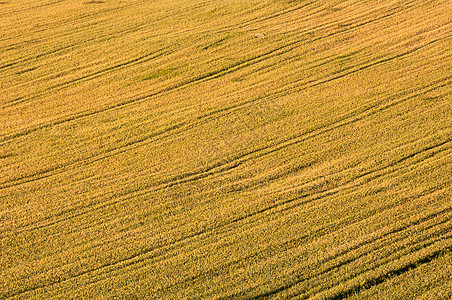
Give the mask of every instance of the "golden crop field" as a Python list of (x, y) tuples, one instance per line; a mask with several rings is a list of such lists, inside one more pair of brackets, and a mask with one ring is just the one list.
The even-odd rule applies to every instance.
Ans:
[(437, 299), (452, 299), (452, 2), (448, 0), (246, 0), (4, 0), (0, 2), (0, 299)]

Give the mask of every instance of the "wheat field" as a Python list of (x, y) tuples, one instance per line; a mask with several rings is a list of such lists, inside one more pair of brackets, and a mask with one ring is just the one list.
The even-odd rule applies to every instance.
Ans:
[(320, 0), (316, 1), (294, 0), (103, 0), (2, 0), (0, 10), (0, 299), (421, 299), (452, 299), (452, 2), (448, 0)]

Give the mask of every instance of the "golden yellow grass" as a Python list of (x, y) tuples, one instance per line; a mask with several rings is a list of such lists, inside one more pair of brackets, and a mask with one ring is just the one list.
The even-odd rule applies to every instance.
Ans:
[(452, 5), (450, 1), (290, 1), (286, 0), (242, 1), (160, 0), (152, 1), (4, 0), (0, 4), (0, 299), (285, 299), (293, 297), (300, 299), (401, 299), (405, 298), (446, 299), (452, 296), (452, 86)]

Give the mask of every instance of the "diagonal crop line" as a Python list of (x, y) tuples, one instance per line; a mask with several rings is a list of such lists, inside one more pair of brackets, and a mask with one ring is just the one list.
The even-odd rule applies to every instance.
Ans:
[[(35, 57), (21, 59), (8, 63), (4, 65), (0, 66), (0, 70), (3, 69), (8, 68), (17, 64), (21, 63), (38, 59), (48, 55), (58, 54), (59, 53), (65, 51), (69, 49), (74, 49), (77, 45), (78, 44), (75, 44), (71, 45), (65, 46), (54, 50), (45, 52), (34, 56)], [(96, 39), (92, 38), (85, 41), (88, 42)]]
[[(374, 235), (366, 240), (356, 244), (351, 247), (339, 252), (334, 255), (319, 262), (320, 265), (334, 259), (335, 259), (361, 247), (372, 243), (385, 237), (408, 229), (411, 227), (419, 225), (432, 219), (448, 213), (452, 212), (452, 208), (447, 208), (426, 216), (412, 222), (387, 230), (381, 230), (384, 232), (380, 235)], [(285, 251), (294, 247), (299, 244), (300, 240), (304, 240), (309, 236), (315, 235), (316, 236), (322, 236), (326, 234), (324, 231), (320, 230), (317, 232), (312, 232), (308, 235), (298, 237), (294, 240), (284, 242), (275, 246), (276, 252), (280, 254), (283, 248)], [(248, 261), (254, 257), (269, 257), (261, 254), (266, 253), (267, 249), (265, 249), (258, 252), (250, 254), (246, 256), (230, 262), (226, 264), (228, 266), (239, 263), (241, 261)], [(264, 298), (273, 295), (277, 294), (282, 291), (290, 288), (295, 285), (295, 284), (287, 284), (259, 296)], [(216, 271), (214, 270), (210, 270), (202, 273), (203, 274), (196, 275), (182, 281), (181, 282), (190, 281), (194, 281), (198, 278)], [(434, 190), (419, 196), (423, 197), (435, 192)], [(324, 273), (334, 269), (334, 266), (322, 271)], [(228, 299), (235, 296), (233, 294), (232, 296), (220, 298), (221, 299)], [(296, 284), (301, 282), (309, 279), (299, 279)], [(175, 286), (180, 282), (176, 282), (170, 286)], [(432, 226), (437, 226), (441, 223), (437, 223)], [(222, 266), (217, 267), (222, 269)], [(442, 222), (447, 222), (447, 220)], [(352, 223), (357, 223), (358, 221)]]
[[(350, 74), (358, 72), (360, 70), (368, 68), (381, 63), (389, 61), (393, 59), (401, 57), (405, 55), (410, 54), (416, 51), (425, 46), (440, 40), (441, 39), (436, 39), (438, 40), (431, 41), (425, 45), (418, 47), (407, 52), (402, 54), (397, 55), (394, 57), (388, 58), (375, 62), (365, 65), (360, 67), (356, 70), (349, 71), (345, 74), (341, 74), (329, 79), (323, 80), (319, 82), (314, 83), (313, 86), (318, 85), (332, 80), (337, 79)], [(132, 143), (140, 143), (149, 138), (156, 135), (152, 135), (144, 139), (141, 139)], [(230, 110), (237, 107), (237, 106), (233, 106), (228, 108), (219, 110), (220, 111), (225, 111)], [(220, 75), (217, 75), (224, 71), (219, 71), (212, 74), (212, 78)], [(243, 104), (239, 104), (239, 106), (246, 105), (255, 101), (250, 101)], [(27, 177), (33, 177), (37, 174), (32, 174)], [(201, 116), (197, 118), (200, 119), (204, 118), (206, 116)], [(212, 114), (217, 113), (217, 111), (209, 113)], [(49, 173), (44, 171), (45, 172), (40, 171), (39, 173)], [(201, 81), (205, 78), (200, 78)], [(35, 179), (31, 179), (32, 181), (37, 180)], [(55, 124), (60, 124), (59, 122)], [(182, 126), (177, 126), (178, 128)], [(127, 147), (130, 143), (126, 145)], [(239, 65), (242, 63), (238, 64)], [(185, 124), (180, 124), (183, 125)], [(48, 176), (43, 176), (46, 177)]]
[[(156, 259), (155, 255), (149, 258), (145, 257), (139, 257), (141, 256), (149, 254), (149, 253), (157, 250), (158, 248), (152, 248), (152, 249), (143, 250), (139, 253), (129, 258), (119, 261), (107, 264), (90, 271), (84, 272), (80, 276), (90, 272), (98, 271), (116, 265), (121, 265), (120, 268), (125, 268), (150, 259)], [(366, 244), (379, 239), (383, 238), (388, 235), (402, 231), (407, 229), (412, 226), (416, 226), (434, 218), (448, 212), (452, 211), (452, 208), (448, 208), (441, 211), (431, 215), (422, 218), (411, 223), (407, 225), (402, 226), (383, 234), (382, 236), (374, 239), (365, 243), (359, 245), (356, 249)], [(159, 247), (159, 248), (164, 247), (173, 246), (182, 242), (208, 233), (209, 230), (203, 230), (202, 232), (194, 233), (182, 239), (166, 245)], [(79, 275), (78, 275), (53, 283), (55, 284), (69, 280), (79, 277)], [(285, 286), (285, 289), (280, 288), (269, 294), (276, 294), (281, 291), (292, 286)], [(222, 225), (213, 228), (216, 229), (229, 225), (230, 223)], [(350, 251), (354, 250), (355, 248), (348, 251), (346, 250), (338, 256), (345, 254)], [(250, 258), (256, 256), (256, 254), (251, 254), (247, 257)], [(200, 276), (195, 276), (191, 279), (193, 280)], [(103, 272), (111, 272), (111, 270), (106, 270)], [(304, 281), (303, 279), (298, 282)], [(232, 265), (235, 262), (231, 262)], [(240, 261), (241, 259), (237, 260)]]
[[(47, 287), (52, 285), (57, 284), (82, 276), (86, 274), (117, 265), (122, 265), (122, 267), (125, 267), (150, 259), (142, 256), (150, 253), (160, 248), (165, 247), (172, 246), (197, 237), (206, 234), (212, 230), (218, 229), (243, 220), (258, 214), (256, 213), (252, 213), (247, 216), (241, 217), (228, 223), (217, 226), (212, 229), (206, 229), (189, 235), (183, 238), (166, 245), (157, 248), (153, 247), (148, 249), (144, 249), (140, 252), (120, 261), (112, 262), (96, 268), (91, 270), (87, 270), (81, 273), (71, 277), (64, 279), (60, 278), (56, 280), (51, 283), (44, 285), (38, 285), (29, 289), (7, 297), (11, 297), (19, 295), (35, 290)], [(419, 224), (435, 217), (436, 216), (428, 216), (418, 221), (413, 222), (414, 226)], [(438, 213), (437, 215), (447, 212), (449, 212), (452, 208), (450, 208)], [(261, 210), (263, 212), (267, 211), (275, 207), (272, 207)], [(398, 230), (394, 231), (397, 232)]]
[[(244, 220), (273, 209), (277, 207), (296, 200), (307, 197), (309, 195), (305, 195), (297, 198), (289, 200), (285, 202), (274, 205), (238, 218), (210, 229), (209, 228), (189, 235), (168, 244), (158, 247), (153, 247), (148, 249), (144, 249), (140, 252), (120, 261), (112, 262), (96, 268), (94, 269), (85, 271), (75, 276), (66, 279), (62, 279), (44, 286), (40, 286), (28, 290), (22, 293), (56, 284), (93, 272), (116, 265), (122, 264), (122, 268), (150, 259), (142, 256), (164, 247), (173, 246), (193, 238), (206, 234), (211, 231), (219, 229)], [(447, 208), (442, 211), (436, 213), (436, 214), (424, 217), (419, 220), (413, 222), (408, 226), (404, 226), (395, 229), (383, 235), (382, 237), (394, 233), (404, 230), (411, 226), (415, 226), (429, 220), (442, 214), (452, 211), (452, 208)], [(336, 193), (335, 191), (329, 192), (327, 191), (325, 195), (320, 195), (313, 200), (309, 201), (310, 202), (330, 195)], [(275, 290), (275, 294), (285, 289), (290, 287), (285, 287), (287, 288)], [(339, 254), (339, 256), (351, 251), (347, 250)], [(358, 248), (366, 244), (358, 244)], [(295, 284), (297, 284), (305, 280), (301, 280)], [(367, 243), (373, 242), (371, 240)]]
[[(367, 107), (358, 114), (354, 112), (346, 115), (338, 120), (319, 128), (315, 128), (298, 136), (290, 138), (276, 144), (263, 147), (232, 158), (222, 162), (218, 162), (211, 166), (205, 169), (180, 175), (161, 184), (164, 185), (160, 189), (178, 184), (206, 177), (222, 171), (213, 171), (221, 166), (226, 171), (236, 167), (253, 158), (253, 154), (264, 151), (259, 157), (278, 151), (333, 130), (359, 121), (364, 118), (394, 106), (410, 99), (448, 85), (448, 82), (443, 82), (449, 80), (452, 76), (450, 76), (432, 83), (418, 90), (414, 93), (408, 96), (403, 97), (398, 100), (389, 103), (378, 108), (372, 107)], [(143, 143), (149, 139), (159, 136), (184, 127), (188, 128), (191, 123), (186, 121), (148, 136), (144, 138), (128, 143), (120, 148), (111, 150), (106, 154), (104, 153), (88, 159), (80, 159), (62, 166), (56, 166), (46, 170), (41, 170), (36, 173), (17, 179), (17, 178), (3, 184), (0, 189), (11, 187), (56, 175), (62, 173), (68, 167), (80, 164), (85, 165), (129, 150), (132, 148), (122, 149), (136, 144)], [(211, 112), (197, 118), (199, 120), (220, 112), (225, 112), (251, 104), (260, 98), (213, 112)], [(228, 164), (233, 164), (233, 166), (228, 166)], [(188, 178), (193, 177), (192, 180)]]
[[(15, 202), (7, 203), (8, 210), (1, 217), (8, 223), (2, 228), (7, 245), (7, 280), (18, 278), (18, 282), (6, 282), (6, 290), (0, 291), (0, 299), (9, 297), (20, 298), (61, 293), (71, 294), (71, 287), (75, 287), (81, 293), (90, 292), (97, 289), (111, 293), (126, 289), (122, 283), (129, 289), (138, 286), (144, 290), (140, 284), (125, 282), (131, 278), (139, 278), (144, 287), (151, 287), (152, 281), (157, 280), (161, 294), (177, 291), (178, 295), (203, 294), (206, 281), (220, 284), (209, 291), (209, 296), (218, 297), (214, 292), (220, 292), (228, 298), (242, 298), (251, 295), (253, 299), (284, 297), (291, 293), (293, 297), (307, 297), (311, 295), (318, 298), (343, 299), (383, 283), (391, 277), (405, 274), (411, 270), (452, 253), (451, 216), (452, 208), (447, 201), (450, 188), (448, 177), (435, 181), (440, 176), (448, 176), (447, 164), (451, 157), (451, 131), (447, 128), (448, 106), (444, 105), (448, 100), (440, 88), (451, 85), (450, 76), (424, 86), (418, 82), (425, 83), (444, 74), (439, 74), (448, 65), (440, 64), (440, 71), (432, 75), (418, 76), (406, 85), (407, 89), (380, 93), (394, 95), (386, 97), (374, 97), (375, 93), (362, 104), (343, 112), (342, 108), (314, 125), (302, 122), (308, 128), (288, 127), (295, 130), (273, 139), (260, 140), (258, 144), (251, 143), (248, 149), (240, 147), (233, 153), (227, 152), (202, 167), (188, 169), (188, 165), (178, 166), (164, 174), (145, 174), (145, 168), (137, 176), (141, 181), (136, 184), (116, 187), (109, 191), (106, 185), (106, 194), (99, 193), (95, 194), (81, 189), (81, 196), (76, 196), (68, 202), (60, 201), (59, 210), (49, 210), (41, 216), (27, 218), (26, 214), (33, 206), (15, 207)], [(410, 124), (410, 130), (418, 125), (414, 131), (404, 131), (403, 138), (414, 132), (415, 136), (404, 140), (396, 139), (397, 146), (389, 144), (393, 139), (385, 140), (382, 148), (365, 149), (362, 157), (359, 152), (349, 156), (338, 154), (338, 160), (322, 159), (322, 165), (314, 170), (302, 171), (291, 180), (275, 176), (273, 170), (259, 174), (259, 178), (280, 178), (274, 186), (265, 186), (256, 193), (249, 193), (248, 186), (241, 190), (224, 190), (225, 187), (251, 182), (251, 186), (259, 181), (251, 177), (262, 169), (253, 169), (259, 157), (264, 157), (262, 170), (270, 169), (279, 162), (289, 165), (297, 160), (297, 150), (308, 148), (317, 140), (312, 138), (330, 136), (329, 132), (346, 134), (355, 125), (371, 125), (379, 121), (379, 117), (393, 117), (397, 115), (396, 122), (405, 117), (422, 116), (419, 121), (434, 115), (435, 119), (423, 124)], [(6, 160), (6, 167), (17, 167), (19, 171), (13, 174), (0, 189), (17, 186), (66, 172), (66, 176), (60, 176), (58, 182), (80, 172), (77, 168), (142, 146), (182, 137), (180, 132), (191, 133), (190, 127), (212, 125), (211, 120), (219, 115), (225, 117), (246, 111), (267, 96), (250, 99), (227, 107), (219, 101), (222, 108), (187, 118), (188, 113), (176, 118), (174, 123), (164, 120), (168, 127), (158, 128), (155, 132), (135, 135), (127, 123), (122, 129), (103, 136), (92, 135), (98, 139), (118, 133), (130, 133), (132, 137), (126, 136), (106, 151), (86, 149), (88, 153), (69, 158), (69, 154), (61, 158), (60, 162), (53, 165), (49, 162), (54, 156), (48, 152), (43, 155), (44, 168), (41, 163), (28, 169), (21, 168), (38, 157), (24, 157), (25, 162), (10, 163), (14, 158)], [(359, 64), (315, 78), (311, 77), (303, 80), (310, 80), (297, 86), (285, 87), (284, 91), (307, 88), (340, 79), (351, 74), (374, 73), (387, 68), (379, 68), (373, 72), (358, 72), (382, 64), (388, 64), (446, 37), (420, 44), (417, 40), (405, 39), (392, 49), (399, 49), (400, 45), (417, 45), (406, 52), (366, 61), (369, 56), (364, 57)], [(315, 216), (314, 221), (320, 220), (324, 209), (329, 209), (329, 201), (333, 199), (333, 206), (345, 204), (347, 197), (358, 197), (372, 193), (371, 201), (383, 195), (384, 201), (376, 207), (366, 206), (364, 212), (354, 213), (362, 207), (343, 209), (352, 214), (318, 224), (309, 223), (308, 230), (292, 233), (289, 229), (296, 229), (310, 221), (301, 221), (305, 213), (308, 218), (320, 208), (320, 215)], [(274, 59), (265, 63), (260, 63), (271, 57), (284, 59), (292, 55), (283, 55), (299, 46), (297, 41), (294, 45), (265, 57), (258, 55), (234, 65), (202, 75), (194, 84), (209, 81), (244, 68), (256, 70), (263, 65), (272, 66)], [(178, 191), (169, 188), (179, 186), (185, 192), (193, 192), (188, 200), (197, 199), (199, 203), (187, 213), (183, 210), (176, 212), (167, 211), (174, 203), (158, 201), (159, 193), (152, 195), (154, 191), (167, 191), (171, 196)], [(16, 267), (14, 251), (19, 250), (21, 242), (31, 252), (52, 244), (60, 245), (68, 240), (71, 244), (59, 249), (52, 249), (45, 258), (44, 252), (30, 258), (31, 264), (24, 273), (13, 274)], [(74, 115), (88, 118), (109, 109), (127, 109), (122, 106), (148, 100), (156, 94), (144, 95), (145, 91), (120, 100), (129, 103), (104, 104), (87, 111), (74, 111)], [(239, 265), (246, 265), (256, 277), (263, 273), (270, 277), (263, 277), (256, 283), (221, 286), (222, 275), (235, 280)], [(224, 192), (221, 196), (222, 205), (228, 205), (228, 210), (217, 215), (215, 210), (204, 219), (201, 227), (190, 223), (214, 205), (212, 196)], [(389, 7), (423, 1), (392, 1), (381, 10), (371, 6), (372, 14), (363, 14), (359, 5), (357, 24), (362, 21), (361, 16), (369, 17), (360, 26), (375, 22), (373, 13), (386, 14)], [(174, 280), (162, 281), (158, 273), (162, 268), (191, 267), (191, 261), (196, 266), (195, 270), (174, 275)], [(257, 245), (253, 245), (243, 256), (236, 255), (237, 246), (252, 241), (247, 238), (248, 233), (259, 236)], [(78, 235), (101, 229), (111, 225), (95, 242), (78, 240)], [(74, 83), (99, 77), (110, 71), (106, 69), (57, 85), (55, 89)], [(438, 103), (430, 101), (418, 106), (423, 97), (408, 100), (438, 89), (442, 94)], [(70, 198), (80, 182), (77, 177), (65, 186), (51, 190), (52, 197), (67, 189)], [(232, 206), (239, 204), (240, 195), (251, 197), (264, 195), (264, 199), (255, 199), (243, 209)], [(80, 253), (88, 261), (94, 263), (74, 267), (72, 256)], [(275, 278), (267, 271), (268, 263), (278, 265), (272, 272), (284, 266), (284, 272)], [(132, 244), (116, 253), (108, 251), (119, 244), (121, 237)], [(155, 222), (161, 207), (171, 216), (170, 220)], [(338, 242), (344, 232), (356, 238), (344, 245)], [(414, 107), (414, 113), (399, 112), (395, 110), (405, 105)], [(446, 120), (444, 124), (438, 124), (425, 132), (420, 132), (428, 124), (434, 124), (436, 120)], [(145, 215), (152, 217), (143, 222), (134, 220), (131, 225), (122, 223)], [(271, 226), (278, 224), (285, 226), (287, 221), (290, 228), (275, 232)], [(100, 173), (94, 177), (84, 177), (92, 182), (104, 179), (106, 175)], [(427, 62), (441, 61), (447, 55), (435, 54)], [(5, 133), (6, 137), (35, 128), (31, 127)], [(446, 44), (425, 50), (426, 57)], [(338, 180), (321, 182), (321, 173)], [(138, 126), (152, 122), (154, 117), (149, 117), (143, 121), (139, 118)], [(390, 129), (397, 129), (397, 125), (388, 118), (382, 122), (390, 124)], [(52, 126), (53, 122), (41, 119), (37, 125)], [(22, 234), (7, 233), (10, 224)], [(8, 219), (15, 215), (20, 219), (18, 226)], [(314, 257), (312, 253), (321, 255), (311, 259), (300, 261), (309, 250), (308, 257)], [(395, 211), (399, 218), (393, 224), (389, 219)], [(147, 234), (159, 233), (155, 239), (146, 240)], [(97, 173), (96, 164), (89, 167), (88, 173)], [(171, 87), (163, 87), (158, 93), (172, 92)], [(57, 121), (73, 117), (61, 115), (54, 116)], [(76, 287), (85, 282), (98, 284), (87, 287)], [(14, 138), (3, 140), (0, 136), (0, 145), (10, 141), (14, 144)], [(425, 179), (421, 173), (426, 170), (434, 170)], [(440, 29), (434, 33), (429, 31), (425, 36), (439, 36)], [(184, 87), (184, 82), (171, 85), (176, 89)], [(413, 25), (410, 30), (422, 32), (422, 28)], [(302, 270), (312, 267), (313, 271), (303, 275)], [(329, 29), (319, 32), (326, 35), (336, 30)], [(290, 147), (301, 144), (308, 140), (307, 147)], [(37, 103), (44, 99), (27, 96)], [(374, 257), (379, 258), (370, 264), (363, 264)], [(28, 194), (30, 186), (19, 187)], [(329, 281), (331, 274), (343, 275)], [(331, 244), (335, 247), (331, 251), (323, 249)], [(184, 195), (177, 194), (173, 196), (182, 201)], [(422, 55), (416, 55), (410, 60), (420, 60)], [(221, 256), (231, 254), (223, 263)], [(395, 198), (388, 196), (391, 191), (396, 192)], [(51, 265), (43, 265), (49, 259), (53, 259)], [(431, 133), (435, 128), (441, 128), (441, 132)], [(97, 249), (108, 249), (106, 253), (100, 253)], [(45, 180), (38, 188), (53, 180)], [(219, 256), (220, 261), (208, 264)], [(406, 212), (405, 205), (415, 213)], [(391, 8), (389, 16), (398, 8)], [(378, 127), (386, 134), (386, 127)], [(147, 208), (155, 203), (158, 208)], [(368, 226), (362, 233), (361, 225)], [(167, 291), (168, 285), (176, 287)], [(379, 156), (373, 161), (374, 152)], [(337, 215), (328, 213), (322, 217)], [(147, 224), (157, 228), (145, 228)], [(120, 179), (128, 180), (127, 174)], [(282, 280), (287, 271), (290, 275)], [(400, 62), (409, 64), (409, 59)], [(16, 190), (15, 197), (21, 197)], [(190, 183), (195, 183), (192, 191)], [(144, 208), (144, 212), (134, 210)], [(186, 259), (194, 259), (186, 264)], [(285, 43), (292, 41), (283, 38)], [(304, 204), (319, 200), (310, 205)], [(38, 237), (47, 234), (44, 239)], [(294, 266), (285, 267), (294, 262)], [(33, 241), (26, 241), (29, 236)], [(195, 290), (202, 284), (202, 289)], [(120, 69), (126, 66), (116, 66)]]
[[(377, 108), (371, 107), (360, 114), (349, 118), (348, 116), (325, 126), (319, 129), (315, 129), (303, 134), (278, 143), (253, 150), (229, 159), (224, 162), (219, 162), (211, 166), (200, 171), (187, 173), (180, 175), (161, 183), (161, 187), (157, 188), (157, 190), (163, 189), (177, 184), (184, 183), (195, 180), (234, 168), (252, 159), (259, 158), (281, 150), (288, 147), (295, 145), (325, 133), (344, 126), (352, 124), (364, 118), (392, 107), (406, 101), (419, 95), (424, 94), (431, 90), (437, 89), (437, 87), (431, 87), (426, 91), (422, 91), (402, 98)], [(446, 85), (444, 82), (441, 86)]]
[[(353, 250), (357, 249), (374, 241), (378, 239), (384, 238), (386, 236), (405, 230), (409, 227), (418, 225), (441, 215), (452, 211), (452, 208), (448, 208), (431, 215), (429, 215), (413, 222), (408, 225), (403, 225), (395, 228), (389, 231), (378, 237), (373, 237), (350, 248), (338, 253), (332, 257), (325, 260), (326, 261), (334, 259), (343, 255)], [(241, 221), (248, 218), (284, 205), (309, 196), (307, 193), (306, 195), (294, 198), (274, 205), (242, 217), (227, 224), (229, 225), (237, 221)], [(301, 204), (304, 204), (320, 199), (324, 197), (333, 195), (339, 191), (330, 191), (332, 192), (321, 193), (323, 194), (308, 201), (305, 201)], [(279, 293), (281, 291), (291, 287), (292, 285), (279, 288), (266, 295), (266, 296)], [(281, 209), (280, 212), (287, 210), (300, 205), (299, 203), (293, 206)], [(435, 192), (436, 191), (430, 191), (418, 196), (419, 197), (423, 197)], [(334, 266), (324, 272), (331, 270), (343, 264), (342, 263), (335, 267)], [(359, 176), (354, 180), (356, 180), (363, 176)], [(430, 150), (436, 147), (429, 147)], [(405, 161), (403, 159), (398, 162)], [(348, 181), (343, 185), (347, 185)], [(380, 171), (379, 169), (374, 172)], [(438, 148), (441, 145), (437, 145)]]
[[(66, 164), (62, 166), (55, 166), (50, 168), (46, 170), (41, 170), (33, 174), (13, 179), (10, 181), (4, 183), (0, 188), (1, 189), (37, 180), (61, 173), (63, 168), (73, 165), (75, 165), (81, 161), (87, 159), (80, 159), (73, 162)], [(110, 150), (109, 153), (113, 152), (117, 154), (125, 151), (121, 151), (121, 149), (132, 145), (145, 142), (147, 140), (168, 132), (189, 125), (188, 121), (186, 121), (163, 130), (132, 142), (128, 143), (120, 148)], [(244, 106), (249, 105), (259, 100), (261, 98), (257, 98), (240, 104), (234, 105), (227, 108), (223, 108), (213, 112), (210, 112), (204, 115), (197, 118), (198, 120), (207, 119), (215, 114), (227, 112), (232, 110), (239, 109)], [(96, 157), (104, 158), (109, 157), (112, 155), (103, 153)], [(53, 123), (53, 125), (61, 124), (66, 121)], [(96, 161), (99, 159), (93, 158), (92, 161)], [(53, 171), (61, 169), (59, 172), (53, 172)], [(17, 136), (21, 136), (24, 134), (17, 134)], [(36, 130), (41, 128), (35, 128)]]
[[(270, 16), (265, 17), (258, 19), (260, 18), (253, 19), (246, 22), (240, 23), (239, 26), (234, 26), (234, 30), (236, 28), (242, 28), (249, 25), (254, 24), (256, 24), (262, 22), (282, 16), (286, 15), (291, 13), (302, 9), (312, 5), (316, 3), (316, 1), (310, 1), (312, 2), (308, 2), (296, 7), (287, 9), (286, 10), (277, 12)], [(223, 29), (223, 31), (232, 30), (229, 28), (225, 29)]]
[[(347, 189), (353, 188), (357, 185), (353, 183), (362, 178), (367, 177), (366, 182), (373, 180), (382, 176), (386, 176), (391, 173), (398, 171), (398, 169), (393, 170), (388, 173), (380, 173), (383, 171), (392, 168), (392, 167), (427, 151), (435, 149), (447, 144), (451, 141), (449, 138), (448, 140), (432, 145), (427, 146), (413, 153), (405, 155), (405, 156), (393, 162), (388, 165), (374, 170), (368, 171), (360, 175), (355, 178), (349, 180), (342, 184)], [(133, 193), (129, 198), (125, 193), (126, 198), (103, 204), (96, 209), (102, 208), (106, 206), (111, 205), (120, 201), (126, 201), (123, 199), (128, 199), (133, 196), (142, 195), (149, 193), (150, 189), (141, 189)], [(292, 199), (287, 200), (282, 203), (278, 203), (272, 207), (267, 208), (262, 211), (263, 212), (273, 208), (281, 206), (295, 201), (310, 195), (309, 193), (303, 196)], [(339, 192), (341, 190), (337, 188), (333, 188), (320, 195), (320, 197), (330, 196)], [(47, 224), (36, 227), (33, 229), (38, 229), (44, 227), (54, 225), (62, 220)], [(418, 164), (427, 159), (433, 157), (430, 154), (429, 156), (415, 163)], [(82, 215), (87, 212), (81, 212), (70, 217), (71, 218), (76, 217)], [(436, 151), (433, 155), (436, 155), (448, 149)], [(287, 210), (299, 205), (289, 207), (283, 210)], [(205, 174), (200, 178), (204, 178), (210, 174)], [(309, 201), (310, 202), (315, 200), (319, 198), (317, 197)], [(257, 214), (253, 213), (249, 216)], [(185, 177), (180, 177), (179, 180)], [(238, 166), (235, 164), (234, 168)], [(195, 178), (199, 180), (199, 177)]]
[(84, 111), (65, 118), (55, 120), (49, 123), (43, 124), (9, 135), (3, 137), (0, 141), (0, 145), (9, 140), (24, 136), (36, 131), (75, 120), (88, 117), (126, 106), (130, 104), (149, 99), (153, 97), (180, 89), (184, 87), (218, 77), (232, 68), (238, 68), (249, 65), (251, 63), (256, 60), (259, 61), (264, 59), (269, 56), (273, 56), (278, 55), (278, 51), (298, 42), (294, 42), (289, 45), (280, 47), (276, 49), (235, 64), (231, 66), (222, 68), (175, 84), (152, 93), (138, 98), (107, 106), (98, 110)]
[[(319, 199), (324, 197), (333, 195), (345, 189), (350, 189), (355, 187), (357, 181), (367, 176), (366, 182), (368, 182), (395, 172), (400, 171), (398, 168), (387, 173), (380, 173), (383, 171), (391, 168), (407, 160), (425, 152), (431, 150), (438, 148), (450, 142), (450, 138), (448, 140), (432, 145), (427, 146), (413, 153), (408, 154), (394, 162), (380, 168), (363, 173), (354, 178), (347, 181), (342, 184), (342, 189), (335, 187), (325, 191), (322, 191), (318, 196), (308, 201), (304, 201), (302, 205)], [(311, 195), (311, 193), (304, 193), (303, 195), (287, 200), (283, 202), (279, 202), (272, 206), (263, 209), (262, 211), (254, 212), (242, 218), (243, 219), (259, 214), (274, 208), (280, 207)], [(140, 190), (130, 196), (124, 195), (122, 196), (126, 196), (124, 199), (102, 204), (96, 208), (97, 210), (113, 204), (124, 201), (134, 196), (147, 194), (150, 190)], [(62, 221), (82, 215), (86, 213), (86, 212), (80, 212), (65, 219), (55, 221), (51, 223), (41, 225), (33, 228), (33, 230), (54, 225)], [(414, 163), (418, 164), (432, 157), (448, 149), (441, 149)], [(291, 209), (300, 205), (300, 204), (296, 204), (289, 207), (283, 208), (282, 211)], [(413, 166), (413, 163), (408, 166)], [(86, 206), (90, 207), (91, 205)]]
[[(447, 248), (434, 251), (433, 253), (427, 254), (413, 262), (407, 263), (399, 267), (377, 277), (374, 277), (367, 280), (362, 284), (356, 285), (344, 291), (340, 292), (333, 296), (328, 297), (325, 299), (330, 299), (339, 300), (347, 298), (353, 294), (361, 291), (366, 290), (383, 283), (388, 280), (395, 276), (399, 276), (405, 273), (417, 268), (421, 266), (429, 263), (436, 259), (448, 254), (452, 253), (452, 246), (445, 247)], [(451, 237), (447, 238), (452, 241)]]
[[(81, 158), (63, 165), (59, 165), (40, 170), (32, 174), (23, 176), (6, 182), (1, 186), (0, 185), (0, 190), (24, 184), (43, 179), (60, 174), (68, 170), (72, 167), (78, 167), (85, 166), (104, 159), (117, 155), (131, 149), (126, 147), (142, 142), (142, 140), (138, 140), (133, 143), (128, 143), (122, 148), (112, 149), (101, 154), (86, 158)], [(143, 140), (147, 139), (151, 139), (159, 136), (171, 131), (175, 130), (180, 127), (186, 125), (186, 121), (185, 123), (180, 123), (156, 132), (148, 136)]]
[[(276, 48), (264, 53), (221, 69), (209, 72), (194, 78), (186, 80), (145, 96), (115, 104), (93, 111), (85, 111), (48, 123), (39, 125), (35, 127), (29, 128), (8, 136), (6, 136), (0, 139), (0, 145), (6, 141), (29, 134), (36, 131), (82, 118), (98, 114), (132, 104), (138, 102), (149, 99), (158, 95), (177, 90), (186, 86), (213, 79), (241, 69), (253, 64), (270, 58), (279, 55), (290, 52), (296, 48), (296, 46), (304, 42), (304, 40), (297, 40)], [(371, 21), (367, 21), (345, 30), (331, 33), (325, 36), (319, 37), (313, 41), (330, 37), (331, 36), (352, 30), (357, 27), (363, 26), (369, 23), (377, 21), (383, 18), (390, 17), (396, 13), (391, 13), (375, 19)]]
[[(430, 215), (424, 217), (409, 224), (399, 226), (383, 233), (381, 236), (372, 237), (365, 241), (361, 242), (354, 246), (325, 259), (318, 263), (320, 265), (332, 260), (336, 259), (362, 247), (371, 244), (377, 240), (381, 240), (388, 236), (407, 230), (413, 226), (417, 226), (439, 216), (452, 212), (452, 208), (449, 207)], [(304, 282), (332, 271), (344, 265), (355, 261), (361, 257), (367, 255), (376, 249), (370, 249), (369, 251), (359, 254), (358, 257), (353, 257), (342, 262), (338, 262), (317, 274), (313, 277), (299, 279), (271, 290), (249, 298), (250, 299), (263, 299), (278, 294)], [(452, 245), (444, 250), (439, 250), (433, 253), (433, 255), (425, 255), (428, 257), (439, 257), (434, 254), (438, 252), (444, 253), (451, 250)], [(363, 288), (363, 286), (370, 288), (375, 279), (370, 279), (362, 286), (357, 286), (357, 288)], [(399, 272), (398, 269), (389, 272), (381, 277), (387, 278), (388, 274), (395, 275)], [(343, 295), (350, 295), (354, 292), (356, 292), (355, 287), (344, 292)], [(423, 248), (427, 247), (436, 241), (444, 239), (442, 238), (435, 238), (432, 242), (428, 242)], [(451, 220), (449, 219), (437, 224), (432, 225), (429, 227), (436, 227)], [(359, 272), (355, 277), (368, 271), (370, 270), (366, 270)], [(412, 264), (419, 266), (417, 262), (409, 264), (412, 270)], [(399, 268), (404, 271), (406, 266), (405, 266)], [(445, 238), (450, 239), (452, 240), (450, 235)], [(385, 248), (386, 244), (381, 246)], [(419, 262), (424, 261), (421, 258)], [(337, 298), (331, 297), (330, 299), (335, 299)], [(297, 296), (301, 296), (301, 294), (297, 294)], [(399, 275), (404, 272), (397, 274)]]
[[(41, 96), (45, 94), (51, 93), (52, 91), (57, 90), (68, 85), (76, 83), (82, 81), (88, 80), (99, 77), (106, 73), (121, 69), (125, 67), (139, 63), (148, 61), (170, 53), (162, 48), (160, 51), (147, 54), (133, 59), (129, 61), (123, 62), (107, 68), (73, 79), (53, 86), (48, 88), (43, 92), (34, 95), (31, 97)], [(0, 109), (10, 107), (30, 100), (30, 98), (23, 97), (12, 101), (8, 102), (0, 107)]]

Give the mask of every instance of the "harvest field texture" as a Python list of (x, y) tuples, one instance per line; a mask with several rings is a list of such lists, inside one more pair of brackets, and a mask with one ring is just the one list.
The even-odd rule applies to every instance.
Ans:
[(452, 0), (347, 0), (222, 0), (2, 0), (0, 10), (0, 299), (421, 299), (452, 299)]

